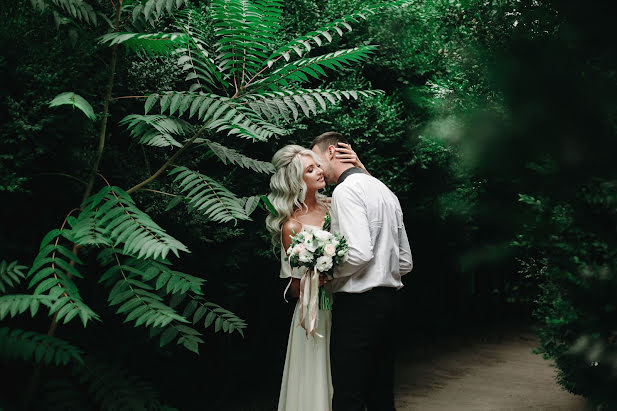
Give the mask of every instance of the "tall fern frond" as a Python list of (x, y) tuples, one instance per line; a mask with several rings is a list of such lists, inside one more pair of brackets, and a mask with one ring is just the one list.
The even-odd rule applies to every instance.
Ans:
[(56, 365), (66, 365), (72, 362), (80, 364), (83, 363), (82, 355), (82, 351), (78, 348), (59, 338), (51, 337), (47, 335), (19, 329), (10, 329), (3, 326), (0, 330), (0, 357), (7, 359), (14, 359), (19, 358), (26, 361), (34, 360), (36, 363), (41, 362), (47, 365), (53, 363)]
[(136, 2), (138, 3), (132, 10), (133, 24), (139, 20), (145, 21), (154, 27), (164, 13), (172, 13), (185, 5), (189, 4), (189, 0), (149, 0), (143, 1)]
[(202, 294), (201, 290), (204, 282), (204, 279), (170, 269), (170, 262), (166, 260), (140, 259), (132, 257), (128, 258), (121, 266), (117, 265), (116, 258), (117, 254), (116, 250), (110, 249), (106, 249), (99, 253), (98, 259), (104, 264), (114, 263), (114, 266), (105, 273), (99, 280), (100, 283), (104, 283), (109, 287), (113, 281), (118, 280), (120, 273), (117, 271), (122, 268), (133, 276), (137, 277), (153, 286), (155, 290), (164, 292), (165, 294), (184, 293), (190, 291), (196, 294)]
[(380, 90), (350, 90), (306, 89), (296, 89), (292, 90), (255, 93), (242, 96), (239, 100), (246, 103), (253, 111), (269, 121), (289, 120), (292, 115), (294, 120), (298, 118), (300, 111), (309, 118), (311, 114), (316, 115), (319, 109), (326, 110), (328, 103), (333, 105), (344, 99), (357, 99), (359, 96), (366, 97), (384, 93)]
[(115, 254), (116, 265), (112, 266), (103, 276), (100, 280), (109, 283), (115, 281), (108, 298), (110, 306), (120, 305), (115, 313), (127, 315), (124, 322), (135, 321), (134, 327), (142, 325), (149, 327), (163, 327), (174, 321), (187, 323), (188, 321), (169, 306), (163, 302), (163, 298), (154, 292), (154, 287), (144, 282), (143, 278), (146, 274), (133, 266), (121, 263), (119, 258)]
[(25, 278), (25, 274), (22, 272), (28, 267), (21, 265), (19, 265), (17, 261), (15, 261), (8, 263), (3, 259), (0, 263), (0, 293), (5, 293), (7, 288), (13, 288), (17, 286), (21, 283), (21, 280)]
[(270, 88), (277, 91), (281, 86), (288, 87), (291, 82), (306, 82), (310, 81), (309, 76), (316, 79), (326, 75), (324, 68), (334, 69), (332, 70), (341, 69), (353, 62), (358, 62), (367, 58), (377, 47), (369, 45), (342, 50), (314, 57), (301, 59), (295, 61), (278, 68), (265, 77), (254, 82), (248, 90), (253, 90), (256, 88)]
[(185, 81), (196, 81), (190, 86), (189, 91), (197, 91), (199, 90), (209, 92), (219, 87), (224, 88), (229, 87), (229, 82), (223, 78), (222, 74), (218, 69), (214, 60), (208, 51), (208, 46), (204, 40), (207, 36), (205, 30), (210, 26), (211, 22), (206, 19), (204, 15), (193, 10), (188, 10), (176, 13), (177, 18), (176, 23), (176, 28), (184, 33), (190, 40), (187, 47), (177, 49), (175, 53), (179, 56), (177, 63), (186, 74)]
[(225, 164), (235, 164), (254, 171), (267, 174), (272, 174), (275, 170), (271, 162), (259, 161), (246, 156), (233, 149), (224, 146), (216, 142), (205, 139), (202, 141), (211, 151), (215, 155)]
[(238, 317), (232, 312), (215, 303), (210, 302), (201, 296), (191, 296), (191, 300), (185, 308), (183, 315), (187, 318), (192, 318), (193, 324), (198, 324), (203, 318), (203, 325), (205, 329), (214, 325), (214, 333), (221, 331), (232, 334), (235, 331), (244, 337), (244, 330), (247, 326), (246, 322)]
[(92, 212), (83, 212), (74, 220), (69, 220), (71, 223), (71, 238), (76, 243), (83, 246), (110, 246), (113, 244), (110, 238), (106, 235), (104, 227), (101, 227), (98, 223)]
[(120, 188), (113, 186), (106, 186), (97, 193), (88, 198), (82, 205), (83, 209), (82, 213), (88, 214), (95, 219), (102, 232), (113, 242), (114, 248), (123, 243), (123, 252), (141, 258), (165, 258), (170, 251), (179, 256), (178, 251), (190, 252), (185, 245), (168, 234), (145, 213), (138, 209), (130, 195)]
[(211, 13), (217, 39), (214, 46), (217, 52), (215, 59), (219, 70), (233, 76), (237, 85), (243, 83), (243, 78), (255, 74), (261, 67), (266, 58), (269, 44), (274, 42), (273, 36), (269, 36), (265, 30), (258, 30), (258, 37), (253, 37), (255, 30), (261, 26), (264, 17), (261, 9), (249, 0), (213, 0), (211, 4)]
[(281, 0), (254, 0), (253, 2), (256, 8), (259, 10), (261, 17), (257, 23), (253, 35), (257, 39), (262, 43), (267, 44), (273, 44), (280, 27), (280, 20), (282, 13), (282, 7), (284, 2)]
[(236, 135), (254, 140), (265, 141), (273, 135), (282, 130), (251, 115), (253, 111), (247, 112), (246, 108), (240, 106), (232, 99), (211, 93), (173, 92), (166, 92), (161, 95), (157, 94), (150, 95), (146, 100), (144, 108), (147, 114), (158, 102), (160, 106), (161, 114), (167, 113), (171, 115), (187, 115), (189, 119), (195, 116), (197, 120), (204, 122), (208, 128), (217, 132), (226, 131), (230, 135)]
[(379, 11), (385, 9), (393, 9), (405, 7), (413, 3), (409, 0), (399, 0), (369, 5), (365, 7), (326, 24), (306, 34), (296, 38), (290, 41), (272, 53), (268, 58), (266, 63), (269, 68), (273, 64), (275, 59), (282, 57), (289, 62), (291, 52), (294, 52), (301, 57), (312, 50), (311, 49), (333, 41), (333, 34), (336, 33), (341, 37), (344, 35), (345, 31), (349, 32), (353, 30), (350, 23), (358, 22), (360, 18), (366, 20), (369, 15), (374, 15)]
[(4, 319), (5, 315), (10, 315), (11, 318), (28, 310), (29, 310), (32, 317), (36, 314), (41, 304), (51, 308), (53, 302), (53, 298), (47, 295), (12, 294), (8, 295), (0, 296), (0, 320)]
[(176, 339), (176, 344), (182, 345), (187, 349), (199, 355), (199, 345), (205, 341), (201, 338), (202, 334), (200, 332), (189, 326), (175, 322), (174, 322), (163, 328), (150, 328), (150, 337), (153, 338), (160, 335), (159, 344), (161, 348)]
[(177, 167), (169, 172), (169, 176), (176, 175), (174, 181), (179, 183), (182, 192), (185, 193), (189, 200), (189, 207), (194, 211), (199, 212), (211, 219), (212, 221), (225, 222), (241, 220), (250, 220), (250, 216), (247, 216), (240, 199), (219, 183), (212, 179), (206, 176), (183, 167)]
[(174, 53), (179, 47), (185, 47), (189, 40), (187, 36), (181, 33), (141, 33), (119, 32), (105, 34), (99, 38), (99, 44), (110, 46), (121, 44), (125, 46), (128, 51), (132, 51), (141, 56), (167, 56)]
[(33, 7), (37, 10), (43, 12), (48, 10), (59, 11), (66, 13), (79, 21), (95, 26), (98, 24), (97, 14), (91, 5), (82, 0), (31, 0)]
[[(184, 301), (188, 296), (190, 301), (186, 305), (183, 311), (183, 317), (191, 320), (194, 327), (200, 324), (206, 329), (213, 326), (215, 332), (223, 331), (230, 334), (235, 331), (244, 337), (244, 329), (246, 329), (246, 322), (238, 317), (230, 311), (223, 308), (219, 305), (208, 301), (202, 296), (191, 295), (178, 293), (173, 296), (170, 305), (175, 307)], [(198, 347), (203, 341), (199, 332), (189, 326), (182, 324), (171, 323), (163, 329), (159, 328), (154, 328), (150, 330), (150, 336), (153, 337), (160, 335), (160, 346), (162, 347), (177, 338), (176, 344), (181, 344), (186, 348), (198, 354)]]
[(161, 147), (168, 147), (173, 146), (182, 148), (182, 144), (175, 139), (174, 136), (183, 136), (195, 129), (189, 123), (183, 120), (163, 115), (128, 115), (118, 123), (127, 127), (130, 131), (131, 136), (138, 139), (139, 144)]
[(42, 240), (39, 251), (28, 273), (30, 279), (29, 288), (37, 287), (33, 290), (34, 295), (45, 294), (54, 300), (50, 307), (49, 314), (55, 314), (58, 322), (63, 318), (65, 324), (78, 315), (85, 327), (89, 320), (100, 320), (99, 316), (83, 302), (76, 285), (70, 277), (84, 278), (75, 267), (76, 264), (82, 264), (79, 258), (70, 250), (60, 243), (61, 237), (66, 236), (66, 230), (53, 229)]

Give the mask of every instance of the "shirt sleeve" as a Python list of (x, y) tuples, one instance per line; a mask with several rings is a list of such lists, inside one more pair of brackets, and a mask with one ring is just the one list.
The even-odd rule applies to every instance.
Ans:
[(413, 269), (413, 261), (411, 253), (410, 246), (406, 232), (404, 223), (402, 223), (399, 229), (399, 271), (401, 276), (409, 272)]
[(366, 207), (360, 193), (346, 183), (337, 187), (333, 194), (332, 201), (333, 227), (338, 233), (346, 238), (349, 249), (346, 260), (337, 267), (334, 271), (334, 277), (337, 278), (350, 276), (360, 271), (373, 260), (373, 246), (370, 233)]

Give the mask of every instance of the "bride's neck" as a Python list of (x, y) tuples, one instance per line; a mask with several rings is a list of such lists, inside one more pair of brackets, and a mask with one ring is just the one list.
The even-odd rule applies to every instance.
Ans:
[(318, 207), (318, 204), (316, 196), (316, 191), (311, 191), (313, 192), (307, 192), (306, 198), (305, 198), (304, 202), (310, 210)]

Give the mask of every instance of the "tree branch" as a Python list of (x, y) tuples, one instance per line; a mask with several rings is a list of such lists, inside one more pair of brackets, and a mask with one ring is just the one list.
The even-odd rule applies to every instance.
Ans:
[(199, 137), (207, 130), (208, 124), (207, 123), (199, 129), (191, 138), (190, 140), (186, 142), (182, 148), (181, 148), (160, 167), (155, 173), (145, 180), (126, 191), (129, 195), (130, 194), (140, 189), (154, 180), (173, 163), (178, 156), (183, 152)]

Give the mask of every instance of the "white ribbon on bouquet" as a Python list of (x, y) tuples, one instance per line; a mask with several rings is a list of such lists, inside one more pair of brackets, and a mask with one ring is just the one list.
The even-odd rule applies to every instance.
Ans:
[[(300, 311), (299, 325), (306, 330), (306, 336), (310, 335), (322, 337), (323, 336), (316, 332), (317, 322), (317, 318), (319, 307), (319, 274), (316, 266), (312, 271), (307, 269), (300, 279), (300, 292), (299, 297)], [(285, 301), (287, 301), (285, 297), (293, 279), (292, 276), (284, 292)]]

